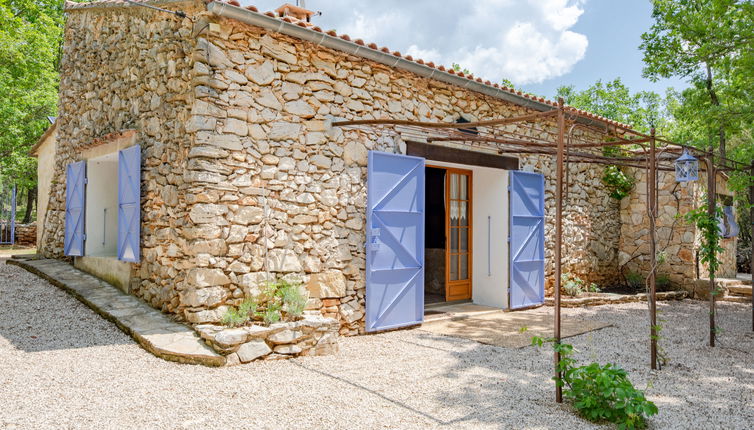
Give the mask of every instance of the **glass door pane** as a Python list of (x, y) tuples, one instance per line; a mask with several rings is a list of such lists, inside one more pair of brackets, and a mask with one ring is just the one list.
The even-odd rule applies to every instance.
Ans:
[(469, 186), (470, 182), (468, 174), (450, 171), (448, 175), (449, 220), (448, 224), (450, 240), (449, 253), (449, 281), (456, 281), (468, 280), (471, 272), (469, 267), (470, 261), (470, 193)]

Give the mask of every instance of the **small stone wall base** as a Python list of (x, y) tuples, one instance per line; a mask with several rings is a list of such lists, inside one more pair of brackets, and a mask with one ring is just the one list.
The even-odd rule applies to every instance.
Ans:
[(268, 327), (256, 325), (233, 328), (210, 324), (196, 325), (195, 329), (204, 340), (219, 353), (226, 356), (226, 365), (233, 365), (258, 360), (267, 360), (289, 358), (297, 356), (324, 355), (332, 354), (338, 352), (338, 332), (340, 325), (338, 320), (315, 314), (305, 314), (301, 320), (290, 322), (284, 322), (272, 324)]

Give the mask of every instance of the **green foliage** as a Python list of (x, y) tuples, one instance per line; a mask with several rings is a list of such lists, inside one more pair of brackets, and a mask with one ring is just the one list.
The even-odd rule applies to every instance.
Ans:
[(463, 68), (457, 63), (452, 63), (452, 69), (457, 72), (461, 72), (465, 75), (468, 75), (472, 73), (466, 68)]
[(0, 3), (0, 131), (0, 181), (12, 182), (26, 189), (36, 184), (36, 160), (28, 155), (28, 151), (50, 124), (46, 117), (57, 115), (58, 69), (63, 23), (63, 2), (59, 0), (5, 0)]
[(614, 364), (601, 365), (594, 362), (584, 366), (578, 366), (573, 356), (574, 346), (564, 343), (559, 343), (552, 339), (544, 339), (540, 337), (532, 337), (532, 344), (540, 347), (545, 343), (552, 343), (553, 349), (560, 353), (560, 360), (557, 365), (557, 369), (561, 374), (563, 378), (554, 378), (557, 385), (564, 388), (563, 393), (582, 417), (594, 422), (602, 422), (607, 421), (617, 424), (618, 429), (637, 429), (646, 427), (646, 417), (657, 414), (658, 410), (654, 403), (646, 399), (643, 391), (636, 389), (629, 379), (626, 371)]
[(733, 0), (652, 0), (654, 25), (642, 37), (641, 49), (644, 53), (644, 75), (655, 81), (663, 78), (678, 77), (687, 79), (690, 85), (685, 91), (669, 91), (669, 110), (675, 120), (675, 126), (670, 134), (671, 140), (688, 143), (701, 148), (717, 146), (722, 154), (747, 164), (752, 160), (752, 154), (742, 154), (732, 150), (739, 145), (753, 146), (750, 132), (754, 118), (754, 27), (754, 2)]
[(571, 296), (577, 296), (585, 292), (599, 292), (600, 290), (596, 283), (587, 283), (577, 276), (569, 273), (565, 273), (561, 275), (561, 286), (566, 295)]
[[(566, 104), (577, 108), (586, 110), (611, 119), (632, 125), (640, 131), (648, 132), (652, 126), (663, 128), (667, 122), (667, 114), (662, 105), (660, 96), (652, 92), (642, 92), (632, 93), (619, 78), (604, 84), (600, 79), (593, 85), (582, 91), (578, 91), (572, 86), (558, 87), (557, 96), (563, 98)], [(603, 173), (602, 181), (608, 188), (611, 197), (620, 200), (627, 196), (634, 187), (635, 180), (627, 175), (617, 165), (607, 165)], [(624, 150), (616, 146), (605, 146), (603, 150), (603, 155), (618, 158), (624, 155)]]
[(287, 314), (298, 317), (303, 313), (307, 300), (306, 296), (302, 294), (301, 289), (299, 285), (286, 283), (278, 288), (278, 294), (282, 300), (283, 307)]
[(626, 275), (626, 280), (629, 286), (635, 290), (643, 289), (645, 284), (645, 280), (644, 276), (637, 272), (630, 271)]
[(698, 252), (700, 262), (707, 265), (710, 275), (714, 276), (718, 269), (720, 264), (717, 255), (725, 250), (720, 246), (720, 239), (721, 231), (717, 219), (724, 217), (721, 206), (716, 206), (715, 214), (711, 215), (708, 212), (707, 198), (705, 195), (704, 203), (699, 207), (688, 212), (685, 216), (686, 221), (696, 226), (701, 233), (701, 239)]
[(268, 283), (264, 286), (262, 294), (256, 299), (252, 298), (245, 299), (237, 308), (231, 306), (222, 319), (223, 324), (229, 326), (240, 326), (252, 321), (260, 321), (267, 325), (284, 320), (294, 320), (302, 316), (308, 297), (303, 293), (299, 283), (293, 283), (283, 279), (279, 279)]
[(243, 314), (240, 310), (233, 307), (230, 307), (223, 316), (221, 320), (222, 324), (231, 327), (237, 327), (243, 325), (250, 320), (247, 314)]
[(242, 315), (252, 318), (256, 313), (259, 304), (255, 300), (251, 298), (246, 298), (241, 304), (238, 309), (238, 312)]
[(604, 170), (602, 179), (603, 183), (607, 186), (610, 191), (610, 197), (620, 200), (628, 196), (630, 192), (633, 188), (635, 183), (634, 179), (628, 176), (617, 166), (612, 165), (608, 165)]
[(279, 303), (273, 303), (268, 305), (266, 309), (262, 315), (263, 322), (268, 325), (278, 322), (282, 319), (281, 306)]
[(655, 284), (657, 291), (666, 291), (670, 289), (671, 283), (670, 276), (667, 274), (655, 274)]
[(596, 114), (621, 122), (633, 125), (636, 129), (648, 133), (652, 126), (660, 130), (667, 126), (668, 116), (662, 97), (657, 93), (645, 91), (641, 91), (634, 93), (622, 82), (620, 77), (606, 83), (600, 80), (583, 91), (578, 91), (572, 86), (563, 86), (558, 88), (556, 97), (563, 97), (566, 104), (581, 109), (587, 110)]

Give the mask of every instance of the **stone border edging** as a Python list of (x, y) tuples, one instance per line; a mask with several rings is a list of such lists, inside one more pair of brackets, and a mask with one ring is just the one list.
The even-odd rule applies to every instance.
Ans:
[[(216, 353), (200, 339), (193, 329), (171, 321), (158, 310), (149, 308), (165, 320), (161, 322), (169, 333), (156, 333), (154, 329), (138, 327), (123, 320), (134, 314), (120, 317), (102, 308), (75, 288), (29, 263), (36, 260), (23, 260), (10, 258), (5, 263), (17, 266), (34, 274), (63, 290), (90, 308), (105, 319), (115, 324), (118, 328), (131, 337), (143, 348), (154, 355), (165, 360), (188, 364), (197, 364), (214, 367), (224, 366), (226, 362), (225, 357)], [(168, 347), (178, 342), (163, 342), (165, 345), (158, 345), (163, 335), (183, 336), (185, 340), (190, 341), (189, 333), (196, 340), (198, 353), (186, 353)], [(148, 305), (141, 303), (136, 297), (127, 295), (111, 285), (113, 295), (131, 299), (146, 308)], [(68, 265), (73, 270), (79, 271), (63, 262), (58, 263)], [(158, 320), (157, 315), (153, 319)]]
[[(569, 297), (561, 297), (561, 307), (569, 307), (596, 306), (610, 304), (615, 304), (648, 301), (648, 293), (640, 293), (633, 295), (623, 295), (617, 294), (613, 295), (577, 297), (573, 298)], [(687, 291), (672, 291), (668, 292), (660, 292), (656, 294), (657, 301), (682, 300), (688, 296)], [(545, 297), (545, 305), (550, 306), (554, 305), (554, 297)]]

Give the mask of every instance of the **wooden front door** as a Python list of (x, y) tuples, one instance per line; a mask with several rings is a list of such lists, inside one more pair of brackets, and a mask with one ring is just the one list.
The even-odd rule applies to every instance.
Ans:
[(446, 294), (447, 301), (472, 299), (472, 237), (471, 204), (472, 200), (471, 191), (472, 171), (448, 168), (446, 176)]

